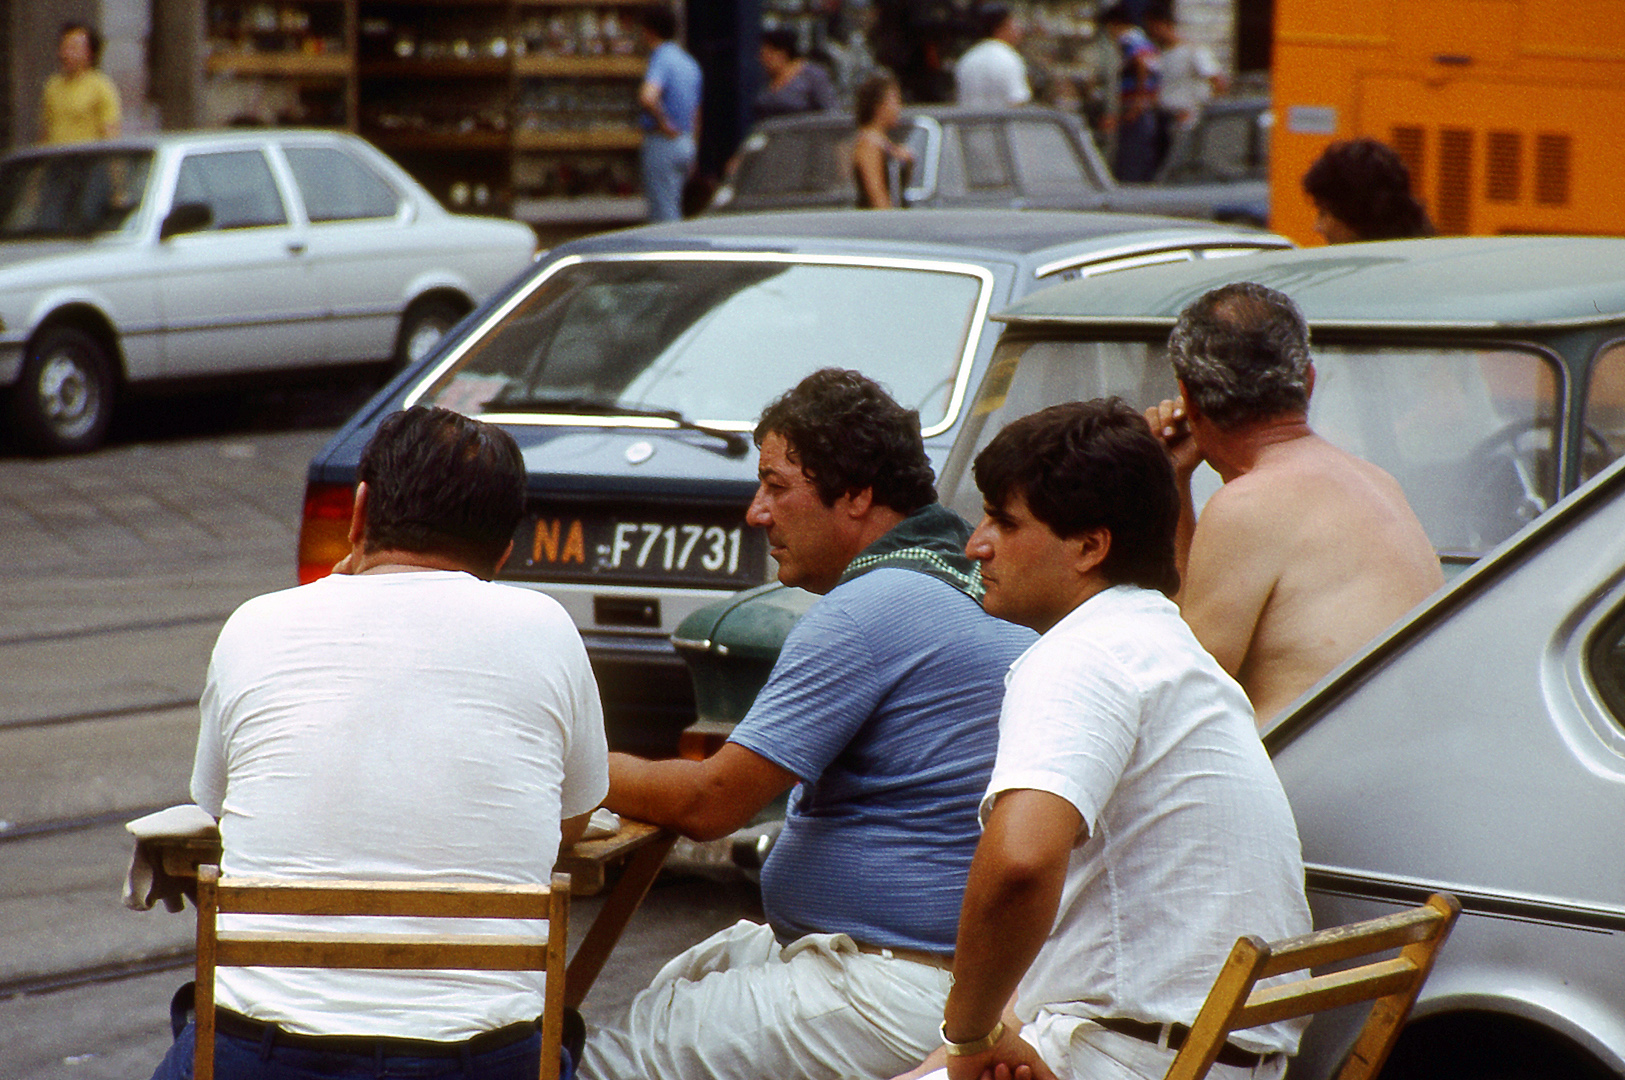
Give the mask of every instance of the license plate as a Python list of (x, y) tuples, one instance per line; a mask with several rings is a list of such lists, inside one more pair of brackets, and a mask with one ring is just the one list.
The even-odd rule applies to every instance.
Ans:
[(709, 587), (747, 587), (764, 582), (767, 558), (765, 533), (745, 524), (739, 511), (676, 515), (584, 511), (554, 515), (542, 513), (521, 524), (505, 575), (530, 580), (642, 584), (688, 584)]

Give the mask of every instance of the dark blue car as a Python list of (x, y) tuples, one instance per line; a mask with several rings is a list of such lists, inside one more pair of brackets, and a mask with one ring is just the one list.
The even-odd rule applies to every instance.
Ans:
[(775, 575), (763, 536), (743, 521), (758, 480), (750, 432), (763, 406), (812, 370), (829, 365), (862, 369), (920, 414), (927, 447), (939, 471), (987, 372), (993, 343), (986, 316), (1043, 285), (1155, 262), (1185, 262), (1290, 245), (1280, 237), (1242, 227), (1133, 215), (995, 210), (789, 213), (719, 217), (593, 236), (560, 246), (459, 326), (438, 349), (390, 383), (334, 436), (311, 463), (300, 547), (300, 580), (321, 576), (342, 553), (357, 459), (379, 418), (414, 403), (438, 404), (500, 424), (519, 439), (530, 473), (530, 506), (503, 579), (554, 595), (580, 627), (599, 679), (612, 746), (646, 754), (671, 754), (695, 711), (689, 677), (669, 638), (687, 614)]

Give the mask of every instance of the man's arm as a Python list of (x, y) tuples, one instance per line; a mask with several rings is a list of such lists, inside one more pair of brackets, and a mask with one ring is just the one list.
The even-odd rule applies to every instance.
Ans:
[(1176, 529), (1176, 567), (1181, 577), (1182, 587), (1179, 599), (1183, 597), (1183, 588), (1195, 527), (1196, 517), (1191, 489), (1191, 481), (1194, 471), (1205, 460), (1191, 433), (1182, 399), (1168, 399), (1146, 409), (1145, 417), (1154, 435), (1161, 441), (1168, 452), (1174, 468), (1176, 486), (1181, 499), (1180, 517)]
[(581, 839), (585, 832), (592, 816), (593, 810), (561, 820), (561, 841), (560, 848), (561, 852), (567, 849)]
[(726, 836), (747, 824), (766, 804), (798, 781), (794, 773), (731, 741), (710, 757), (700, 761), (681, 759), (651, 761), (623, 753), (609, 754), (610, 790), (603, 804), (618, 814), (670, 828), (694, 840), (709, 840)]
[[(1049, 935), (1057, 913), (1071, 850), (1087, 835), (1081, 815), (1070, 802), (1049, 792), (1023, 789), (1000, 793), (989, 815), (968, 875), (957, 937), (952, 988), (946, 1003), (944, 1025), (948, 1038), (958, 1043), (981, 1039), (993, 1030), (1018, 984)], [(1049, 1070), (1017, 1033), (1009, 1029), (993, 1048), (981, 1054), (947, 1058), (951, 1080), (975, 1079), (998, 1064), (1030, 1066), (1038, 1077), (1049, 1076)]]
[(654, 122), (658, 131), (668, 137), (675, 137), (679, 133), (666, 114), (661, 102), (661, 83), (651, 78), (646, 78), (640, 87), (638, 98), (639, 105), (646, 111)]

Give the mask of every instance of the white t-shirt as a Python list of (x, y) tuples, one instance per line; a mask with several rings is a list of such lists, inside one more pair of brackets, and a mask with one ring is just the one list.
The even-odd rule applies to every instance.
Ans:
[[(224, 625), (209, 665), (192, 786), (195, 801), (221, 820), (224, 875), (530, 883), (548, 881), (560, 842), (560, 819), (591, 811), (607, 793), (607, 758), (600, 700), (580, 636), (560, 606), (545, 595), (448, 570), (334, 577), (249, 600)], [(406, 1036), (454, 1041), (540, 1015), (543, 974), (510, 972), (339, 972), (322, 970), (221, 968), (216, 979), (219, 1005), (302, 1033)], [(411, 931), (413, 920), (357, 919), (363, 929)], [(236, 916), (232, 928), (274, 924)]]
[(995, 38), (985, 38), (964, 53), (954, 67), (957, 103), (962, 106), (981, 108), (1000, 108), (1028, 103), (1033, 97), (1027, 80), (1025, 63), (1019, 52), (1006, 42)]
[(1186, 42), (1182, 42), (1161, 53), (1159, 102), (1163, 108), (1175, 112), (1196, 112), (1212, 96), (1211, 78), (1222, 73), (1220, 67), (1205, 47)]
[[(1238, 684), (1202, 649), (1171, 601), (1155, 591), (1117, 585), (1094, 596), (1068, 614), (1012, 665), (1002, 710), (998, 756), (982, 809), (984, 820), (997, 792), (1018, 789), (1042, 790), (1066, 799), (1081, 813), (1088, 839), (1072, 851), (1055, 926), (1018, 987), (1016, 1013), (1028, 1022), (1041, 1013), (1191, 1024), (1224, 960), (1242, 933), (1273, 940), (1310, 931), (1299, 840), (1287, 798), (1256, 732), (1251, 706)], [(1304, 1022), (1292, 1021), (1236, 1033), (1233, 1043), (1257, 1052), (1295, 1051)]]

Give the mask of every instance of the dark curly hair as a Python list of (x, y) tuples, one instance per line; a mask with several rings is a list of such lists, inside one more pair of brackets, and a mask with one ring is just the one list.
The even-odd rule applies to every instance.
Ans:
[(876, 382), (855, 371), (827, 367), (810, 375), (766, 407), (753, 435), (758, 446), (773, 432), (782, 436), (827, 507), (842, 496), (872, 489), (873, 501), (907, 516), (937, 500), (934, 474), (924, 449), (917, 411), (901, 407)]
[(1424, 207), (1412, 193), (1410, 172), (1395, 151), (1382, 142), (1367, 137), (1330, 144), (1303, 177), (1303, 189), (1319, 208), (1351, 228), (1363, 241), (1433, 236), (1435, 229)]
[(1169, 355), (1174, 368), (1196, 406), (1220, 429), (1233, 429), (1245, 423), (1308, 410), (1309, 394), (1309, 329), (1299, 307), (1285, 294), (1255, 283), (1240, 281), (1210, 291), (1183, 309), (1170, 336)]
[(442, 408), (418, 406), (386, 417), (368, 443), (360, 459), (357, 478), (368, 485), (365, 549), (449, 554), (473, 567), (494, 572), (524, 513), (527, 472), (517, 443), (505, 430)]
[(1032, 515), (1064, 539), (1095, 528), (1105, 527), (1112, 538), (1100, 571), (1111, 584), (1132, 584), (1174, 596), (1180, 587), (1174, 546), (1181, 505), (1170, 458), (1142, 415), (1117, 397), (1054, 405), (1008, 424), (977, 456), (972, 467), (977, 485), (989, 506), (1004, 507), (1012, 496), (1020, 493)]

